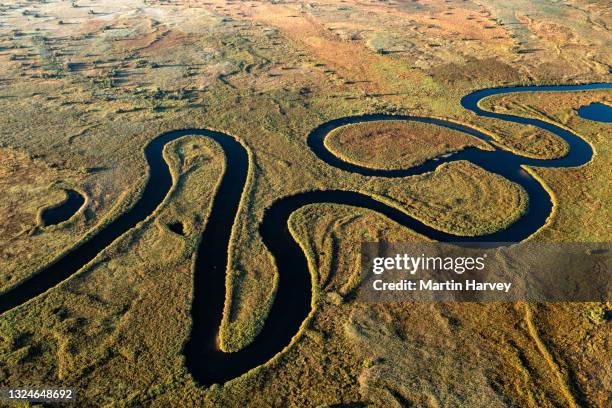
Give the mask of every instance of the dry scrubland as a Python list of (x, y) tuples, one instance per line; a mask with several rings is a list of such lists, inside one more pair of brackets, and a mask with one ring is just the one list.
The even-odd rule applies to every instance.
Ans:
[[(610, 81), (610, 10), (601, 2), (506, 1), (221, 2), (22, 1), (0, 4), (0, 236), (0, 291), (6, 290), (122, 212), (137, 199), (146, 177), (143, 146), (162, 131), (190, 127), (214, 128), (236, 136), (251, 152), (252, 174), (234, 231), (226, 313), (221, 332), (222, 348), (235, 351), (251, 341), (260, 328), (272, 299), (275, 268), (256, 231), (264, 209), (281, 196), (311, 189), (343, 188), (376, 194), (439, 229), (474, 235), (505, 226), (519, 215), (525, 203), (520, 188), (466, 163), (454, 163), (428, 175), (392, 181), (344, 173), (319, 161), (306, 146), (306, 134), (320, 123), (340, 116), (378, 112), (442, 117), (474, 126), (496, 135), (496, 143), (527, 155), (547, 158), (562, 155), (566, 146), (553, 136), (475, 116), (461, 109), (458, 99), (474, 89), (511, 84)], [(290, 224), (317, 270), (316, 308), (309, 325), (290, 348), (267, 365), (225, 385), (197, 388), (186, 371), (180, 351), (188, 333), (193, 253), (225, 161), (219, 147), (205, 139), (185, 137), (165, 151), (178, 181), (174, 191), (155, 215), (114, 243), (81, 272), (42, 296), (0, 317), (0, 386), (19, 384), (62, 384), (77, 387), (85, 404), (239, 406), (246, 399), (256, 406), (402, 406), (473, 406), (609, 406), (610, 374), (606, 371), (607, 329), (603, 304), (501, 304), (367, 305), (355, 301), (353, 289), (360, 279), (355, 249), (362, 240), (412, 240), (421, 238), (376, 214), (344, 206), (312, 205), (293, 214)], [(535, 170), (555, 194), (556, 216), (533, 240), (609, 240), (610, 157), (607, 127), (577, 118), (574, 110), (587, 101), (610, 100), (610, 92), (509, 95), (485, 102), (492, 108), (557, 121), (581, 134), (596, 150), (595, 160), (580, 169)], [(37, 211), (62, 200), (61, 188), (76, 188), (88, 198), (85, 210), (61, 225), (43, 228), (36, 225)], [(388, 163), (415, 163), (447, 147), (415, 141), (420, 146), (411, 155), (387, 157)], [(371, 160), (356, 132), (337, 147), (361, 160)], [(478, 141), (446, 136), (452, 149)], [(185, 235), (175, 234), (167, 226), (182, 222)]]

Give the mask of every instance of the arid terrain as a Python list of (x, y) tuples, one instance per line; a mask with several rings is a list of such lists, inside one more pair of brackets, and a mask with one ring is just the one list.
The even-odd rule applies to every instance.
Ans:
[[(259, 230), (267, 210), (283, 197), (320, 190), (344, 190), (372, 196), (433, 229), (467, 238), (503, 230), (521, 217), (530, 204), (522, 186), (465, 160), (447, 162), (430, 172), (392, 179), (355, 173), (331, 166), (312, 152), (307, 138), (318, 125), (346, 116), (376, 114), (437, 118), (482, 132), (490, 141), (435, 125), (407, 121), (367, 122), (338, 127), (325, 140), (326, 149), (349, 163), (376, 170), (400, 170), (471, 147), (486, 151), (499, 149), (532, 159), (557, 159), (569, 153), (565, 140), (538, 127), (479, 116), (461, 106), (463, 96), (480, 89), (510, 86), (612, 83), (612, 8), (607, 1), (573, 0), (371, 0), (283, 1), (21, 0), (0, 2), (0, 296), (10, 292), (105, 229), (140, 201), (145, 192), (150, 168), (144, 153), (147, 144), (166, 131), (207, 128), (233, 137), (248, 153), (248, 172), (229, 240), (223, 311), (217, 342), (223, 352), (239, 352), (257, 339), (273, 306), (282, 274)], [(355, 289), (363, 278), (358, 259), (361, 241), (413, 241), (430, 239), (371, 210), (346, 205), (313, 202), (290, 214), (288, 229), (308, 260), (313, 292), (309, 316), (288, 345), (267, 362), (223, 384), (199, 385), (188, 368), (183, 350), (191, 332), (196, 254), (224, 176), (232, 164), (219, 144), (209, 138), (186, 135), (166, 144), (162, 152), (172, 174), (172, 187), (159, 206), (66, 279), (0, 315), (0, 388), (38, 385), (75, 388), (78, 406), (343, 407), (605, 407), (612, 405), (610, 351), (612, 303), (365, 303), (356, 298)], [(526, 168), (547, 190), (554, 207), (546, 223), (526, 239), (545, 242), (610, 242), (612, 151), (610, 124), (582, 119), (576, 110), (595, 101), (612, 106), (612, 89), (567, 92), (529, 92), (494, 95), (479, 103), (483, 110), (552, 122), (576, 134), (593, 149), (593, 158), (578, 168)], [(44, 211), (64, 205), (71, 190), (85, 201), (66, 221), (48, 226), (42, 220)]]

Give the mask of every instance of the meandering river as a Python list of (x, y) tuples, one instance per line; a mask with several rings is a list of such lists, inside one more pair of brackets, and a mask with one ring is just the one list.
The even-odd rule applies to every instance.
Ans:
[(539, 127), (562, 138), (569, 144), (569, 153), (565, 157), (551, 160), (532, 159), (498, 148), (491, 152), (471, 147), (450, 155), (430, 160), (418, 166), (400, 170), (378, 170), (362, 167), (343, 161), (325, 148), (324, 141), (331, 131), (340, 126), (368, 121), (391, 120), (419, 121), (449, 128), (489, 141), (490, 137), (475, 129), (449, 121), (425, 117), (386, 115), (364, 115), (336, 119), (320, 125), (308, 135), (307, 144), (318, 158), (344, 171), (370, 176), (394, 178), (415, 175), (435, 170), (441, 164), (459, 160), (466, 160), (521, 185), (528, 194), (529, 204), (526, 213), (506, 229), (487, 235), (468, 237), (453, 235), (426, 225), (402, 211), (386, 204), (365, 193), (340, 190), (307, 191), (279, 198), (266, 209), (259, 230), (263, 242), (275, 259), (279, 275), (276, 297), (261, 332), (251, 344), (236, 353), (224, 353), (218, 349), (216, 342), (225, 300), (225, 278), (231, 233), (246, 186), (249, 162), (247, 150), (239, 141), (224, 133), (201, 129), (184, 129), (161, 134), (146, 146), (144, 152), (149, 169), (149, 176), (141, 197), (131, 208), (109, 223), (96, 234), (15, 287), (0, 296), (0, 313), (10, 310), (49, 290), (78, 271), (124, 233), (152, 214), (172, 188), (172, 176), (162, 154), (165, 144), (184, 136), (195, 135), (212, 139), (220, 145), (226, 156), (226, 170), (213, 201), (210, 214), (197, 249), (194, 267), (194, 294), (191, 311), (193, 322), (191, 334), (184, 347), (187, 367), (194, 378), (201, 385), (226, 382), (266, 362), (289, 346), (311, 310), (311, 274), (306, 257), (288, 229), (288, 220), (291, 214), (305, 205), (319, 203), (343, 204), (375, 211), (398, 223), (426, 236), (440, 241), (469, 243), (518, 242), (530, 236), (543, 226), (553, 210), (551, 198), (540, 182), (523, 170), (521, 166), (556, 167), (575, 167), (590, 162), (593, 153), (590, 145), (574, 133), (554, 124), (535, 119), (491, 112), (481, 109), (478, 104), (485, 97), (506, 93), (540, 91), (575, 91), (612, 88), (612, 84), (591, 84), (587, 85), (513, 87), (480, 90), (466, 96), (460, 101), (463, 107), (481, 116)]

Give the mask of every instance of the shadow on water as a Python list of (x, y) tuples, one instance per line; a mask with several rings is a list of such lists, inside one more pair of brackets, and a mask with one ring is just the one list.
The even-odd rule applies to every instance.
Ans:
[(611, 83), (581, 86), (504, 88), (478, 91), (463, 98), (462, 105), (477, 114), (506, 121), (533, 125), (551, 132), (566, 140), (570, 147), (569, 155), (553, 160), (531, 159), (502, 150), (488, 151), (471, 148), (404, 170), (373, 170), (342, 161), (325, 148), (324, 139), (333, 129), (343, 125), (375, 120), (409, 120), (430, 123), (460, 131), (485, 140), (491, 140), (488, 136), (469, 127), (438, 119), (408, 116), (372, 115), (336, 119), (317, 127), (308, 135), (308, 145), (317, 156), (330, 165), (351, 173), (379, 177), (405, 177), (434, 170), (441, 164), (459, 160), (467, 160), (491, 172), (499, 174), (522, 186), (529, 196), (529, 205), (525, 215), (503, 231), (476, 237), (463, 237), (439, 231), (422, 223), (403, 212), (363, 193), (339, 190), (310, 191), (280, 198), (267, 208), (258, 230), (263, 242), (274, 257), (279, 275), (277, 292), (269, 314), (260, 333), (250, 345), (235, 353), (224, 353), (218, 349), (216, 342), (225, 300), (225, 279), (231, 233), (245, 187), (249, 163), (247, 150), (231, 136), (210, 130), (188, 129), (164, 133), (153, 140), (144, 149), (150, 173), (142, 196), (133, 207), (103, 228), (100, 232), (28, 279), (0, 296), (0, 312), (5, 312), (48, 290), (76, 272), (117, 238), (153, 213), (171, 188), (172, 177), (161, 152), (166, 144), (183, 136), (194, 135), (211, 138), (222, 147), (228, 164), (216, 194), (195, 256), (194, 269), (194, 288), (191, 311), (192, 323), (191, 334), (183, 349), (188, 370), (200, 385), (226, 382), (269, 360), (289, 345), (310, 312), (312, 289), (307, 259), (288, 229), (288, 219), (293, 212), (305, 205), (317, 203), (343, 204), (373, 210), (423, 235), (440, 241), (473, 243), (514, 242), (525, 239), (544, 225), (552, 210), (552, 201), (542, 185), (520, 166), (571, 167), (587, 163), (593, 157), (590, 145), (568, 130), (540, 120), (482, 111), (478, 106), (478, 100), (496, 94), (539, 90), (550, 91), (601, 89), (612, 88)]

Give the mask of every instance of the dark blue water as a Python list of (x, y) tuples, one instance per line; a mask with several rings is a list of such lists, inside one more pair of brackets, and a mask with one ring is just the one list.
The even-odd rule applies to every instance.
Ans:
[(41, 213), (42, 226), (56, 225), (69, 219), (81, 208), (85, 201), (84, 197), (77, 191), (70, 189), (65, 191), (67, 196), (65, 200), (61, 204), (43, 209)]
[(565, 140), (570, 148), (567, 156), (553, 160), (532, 159), (500, 149), (491, 152), (470, 147), (447, 157), (441, 157), (411, 168), (399, 170), (373, 170), (342, 161), (325, 148), (324, 140), (331, 131), (342, 125), (375, 120), (395, 120), (418, 121), (446, 127), (489, 141), (488, 136), (470, 127), (438, 119), (410, 116), (370, 115), (341, 118), (320, 125), (308, 135), (307, 143), (314, 154), (331, 166), (362, 176), (395, 178), (411, 176), (434, 170), (441, 164), (459, 160), (467, 160), (489, 171), (500, 175), (522, 186), (528, 194), (529, 204), (525, 214), (506, 229), (492, 234), (474, 237), (464, 237), (447, 233), (426, 225), (402, 211), (377, 200), (367, 193), (339, 190), (306, 191), (279, 198), (268, 207), (258, 230), (263, 242), (274, 257), (279, 275), (278, 285), (274, 302), (260, 333), (250, 345), (235, 353), (224, 353), (218, 349), (216, 341), (225, 299), (225, 278), (231, 232), (245, 189), (249, 163), (246, 148), (233, 137), (220, 132), (198, 129), (186, 129), (164, 133), (149, 143), (144, 152), (149, 168), (149, 177), (141, 197), (136, 204), (89, 239), (15, 287), (0, 296), (0, 313), (14, 308), (43, 293), (75, 273), (120, 236), (154, 212), (172, 187), (172, 177), (161, 152), (166, 144), (183, 136), (194, 135), (211, 138), (223, 148), (228, 164), (211, 207), (211, 211), (195, 254), (194, 271), (194, 288), (191, 311), (192, 328), (183, 350), (187, 367), (194, 379), (203, 386), (228, 381), (266, 362), (289, 345), (308, 315), (312, 296), (311, 275), (306, 257), (288, 229), (288, 220), (291, 214), (305, 205), (317, 203), (343, 204), (372, 210), (427, 237), (446, 242), (458, 242), (484, 245), (491, 242), (515, 242), (523, 240), (539, 230), (553, 211), (551, 198), (541, 184), (522, 169), (523, 165), (549, 167), (571, 167), (583, 165), (592, 159), (591, 146), (575, 134), (558, 126), (538, 120), (480, 110), (477, 103), (484, 97), (496, 94), (532, 91), (569, 91), (612, 88), (612, 83), (576, 86), (532, 87), (489, 89), (475, 92), (462, 98), (461, 105), (479, 115), (506, 121), (532, 125), (553, 133)]
[(607, 105), (602, 103), (592, 103), (588, 105), (583, 106), (578, 109), (578, 115), (585, 119), (606, 123), (612, 123), (612, 106)]

